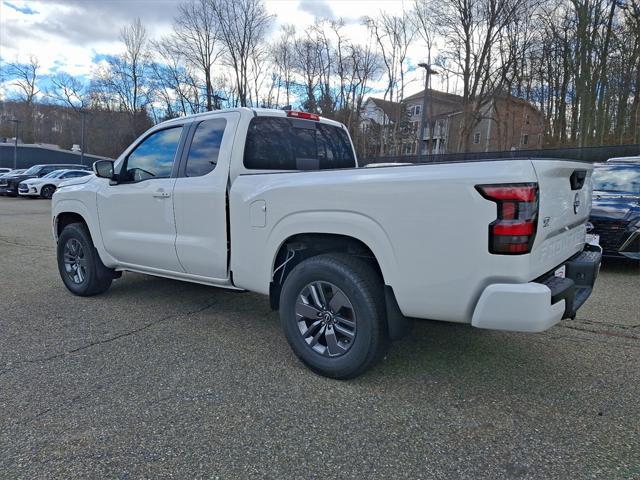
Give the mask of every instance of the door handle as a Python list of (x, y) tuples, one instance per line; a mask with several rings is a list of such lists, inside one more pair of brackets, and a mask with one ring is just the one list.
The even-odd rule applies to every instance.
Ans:
[(153, 193), (153, 197), (158, 198), (168, 198), (172, 195), (168, 192), (163, 191), (165, 190), (157, 190), (157, 191)]

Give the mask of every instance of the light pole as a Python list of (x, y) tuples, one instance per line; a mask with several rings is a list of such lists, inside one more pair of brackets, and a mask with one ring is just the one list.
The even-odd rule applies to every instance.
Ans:
[(426, 63), (419, 63), (418, 66), (425, 69), (425, 89), (423, 97), (422, 113), (421, 118), (420, 132), (418, 142), (418, 160), (421, 161), (423, 153), (422, 154), (424, 140), (425, 128), (427, 121), (426, 108), (427, 110), (427, 98), (430, 80), (430, 76), (438, 74), (438, 72), (432, 69), (430, 65)]
[(14, 123), (14, 159), (13, 170), (17, 169), (17, 154), (18, 132), (18, 124), (23, 122), (22, 121), (18, 119), (14, 117), (8, 120), (13, 123)]
[(84, 165), (85, 142), (85, 119), (88, 112), (84, 109), (80, 109), (79, 112), (81, 116), (81, 147), (80, 145), (81, 151), (81, 165)]

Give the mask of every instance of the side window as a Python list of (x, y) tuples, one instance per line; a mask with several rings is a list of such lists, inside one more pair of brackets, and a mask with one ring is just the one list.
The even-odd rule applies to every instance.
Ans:
[(255, 169), (296, 170), (296, 165), (295, 160), (290, 143), (289, 128), (288, 120), (270, 117), (258, 117), (251, 120), (247, 136), (244, 155), (244, 164), (246, 168)]
[(244, 156), (244, 167), (251, 169), (280, 170), (310, 170), (348, 168), (355, 168), (355, 160), (349, 138), (345, 131), (341, 128), (309, 120), (269, 117), (257, 117), (251, 120), (246, 142)]
[(68, 172), (61, 177), (64, 178), (73, 178), (85, 176), (88, 174), (84, 172)]
[(170, 177), (174, 162), (182, 131), (182, 126), (164, 129), (154, 133), (149, 136), (130, 153), (126, 159), (121, 174), (121, 181), (126, 182), (137, 182), (150, 179), (166, 178)]
[(222, 118), (217, 119), (207, 120), (198, 124), (192, 140), (187, 159), (185, 174), (189, 177), (203, 176), (215, 169), (226, 124), (226, 120)]

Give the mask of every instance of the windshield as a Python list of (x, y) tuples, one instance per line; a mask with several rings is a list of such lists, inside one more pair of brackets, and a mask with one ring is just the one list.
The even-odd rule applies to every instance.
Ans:
[(595, 169), (593, 175), (593, 189), (596, 190), (618, 192), (625, 192), (640, 193), (640, 168), (630, 166), (626, 167), (616, 166), (600, 166)]
[(36, 165), (31, 167), (24, 172), (25, 175), (34, 175), (38, 173), (41, 168), (41, 166)]

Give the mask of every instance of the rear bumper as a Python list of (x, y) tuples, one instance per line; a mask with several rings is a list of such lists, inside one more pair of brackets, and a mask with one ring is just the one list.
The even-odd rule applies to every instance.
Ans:
[(484, 289), (476, 306), (472, 319), (472, 325), (479, 328), (525, 332), (541, 332), (551, 327), (564, 318), (572, 318), (590, 295), (599, 271), (602, 255), (601, 249), (587, 244), (582, 252), (555, 268), (554, 271), (564, 265), (566, 269), (566, 278), (555, 277), (552, 271), (533, 281), (525, 284), (493, 284)]

